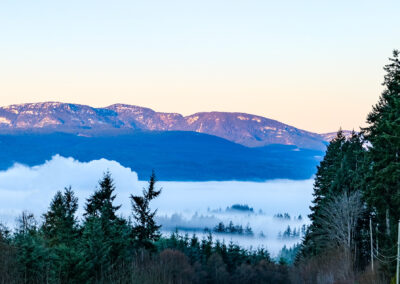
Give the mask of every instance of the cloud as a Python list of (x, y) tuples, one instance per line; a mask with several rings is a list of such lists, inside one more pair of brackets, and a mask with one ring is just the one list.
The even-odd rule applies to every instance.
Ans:
[(56, 191), (61, 190), (68, 186), (71, 186), (79, 198), (80, 204), (80, 212), (82, 212), (84, 200), (92, 194), (104, 172), (110, 171), (115, 179), (115, 184), (118, 189), (118, 196), (116, 201), (122, 203), (122, 200), (128, 198), (130, 193), (137, 193), (139, 188), (138, 177), (136, 173), (114, 161), (110, 161), (103, 159), (93, 161), (85, 163), (77, 161), (72, 158), (66, 158), (56, 155), (50, 160), (41, 165), (29, 167), (19, 164), (15, 164), (12, 168), (0, 172), (0, 219), (10, 222), (14, 220), (16, 215), (20, 214), (22, 210), (27, 210), (34, 213), (36, 216), (40, 216), (47, 208)]

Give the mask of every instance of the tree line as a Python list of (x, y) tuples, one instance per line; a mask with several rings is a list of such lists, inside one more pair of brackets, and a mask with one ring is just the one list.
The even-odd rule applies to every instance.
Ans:
[(230, 221), (228, 225), (226, 225), (222, 222), (220, 222), (213, 228), (213, 232), (217, 233), (234, 234), (249, 236), (254, 236), (253, 230), (252, 229), (248, 223), (244, 229), (242, 225), (234, 225), (232, 221)]
[[(312, 222), (308, 229), (296, 258), (297, 283), (388, 283), (395, 280), (395, 269), (396, 265), (398, 224), (400, 216), (400, 70), (399, 51), (395, 50), (389, 63), (384, 67), (385, 73), (383, 85), (384, 89), (377, 103), (367, 117), (367, 126), (358, 133), (354, 132), (346, 138), (341, 129), (327, 147), (326, 153), (317, 170), (314, 185), (314, 196), (309, 217)], [(374, 260), (374, 268), (371, 267)]]
[(99, 182), (98, 189), (86, 200), (82, 220), (77, 217), (78, 200), (71, 188), (56, 193), (47, 211), (42, 216), (43, 221), (39, 223), (32, 214), (24, 211), (19, 218), (17, 227), (12, 231), (4, 226), (0, 225), (0, 283), (217, 283), (288, 283), (288, 268), (284, 263), (276, 264), (265, 249), (246, 250), (233, 243), (226, 244), (213, 240), (212, 233), (201, 239), (195, 235), (191, 237), (174, 233), (168, 236), (161, 236), (160, 227), (155, 221), (156, 210), (151, 210), (150, 202), (161, 194), (161, 190), (156, 188), (156, 177), (153, 171), (147, 186), (140, 195), (131, 195), (132, 218), (125, 219), (117, 214), (121, 206), (115, 204), (115, 187), (111, 175), (108, 171)]

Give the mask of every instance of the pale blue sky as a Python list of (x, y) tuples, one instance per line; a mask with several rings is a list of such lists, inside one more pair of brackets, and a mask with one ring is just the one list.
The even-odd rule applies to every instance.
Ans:
[(212, 110), (249, 112), (276, 119), (301, 128), (317, 132), (334, 131), (340, 126), (347, 129), (356, 128), (364, 123), (367, 114), (380, 95), (383, 73), (382, 68), (394, 48), (400, 48), (400, 1), (221, 1), (19, 1), (2, 0), (0, 4), (0, 105), (51, 100), (103, 106), (118, 102), (146, 106), (159, 111), (187, 113)]

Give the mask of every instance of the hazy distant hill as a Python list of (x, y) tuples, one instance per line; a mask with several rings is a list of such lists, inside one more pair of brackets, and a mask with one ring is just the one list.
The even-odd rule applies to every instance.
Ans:
[(139, 178), (144, 180), (148, 178), (152, 169), (156, 170), (158, 177), (162, 180), (248, 180), (285, 179), (308, 179), (315, 173), (316, 166), (324, 152), (313, 150), (300, 149), (295, 146), (281, 145), (270, 145), (258, 148), (249, 148), (214, 136), (192, 132), (172, 131), (165, 132), (153, 131), (138, 131), (127, 135), (85, 137), (63, 133), (41, 134), (0, 135), (0, 169), (3, 170), (8, 168), (16, 162), (32, 166), (44, 163), (54, 155), (59, 154), (65, 157), (73, 157), (83, 162), (102, 158), (114, 160), (131, 169), (138, 172)]
[(321, 135), (296, 128), (271, 119), (244, 113), (204, 112), (186, 116), (174, 113), (160, 113), (144, 107), (118, 104), (103, 108), (95, 108), (84, 105), (50, 102), (15, 105), (0, 108), (0, 169), (6, 169), (16, 162), (31, 165), (39, 165), (57, 154), (83, 161), (104, 158), (116, 161), (138, 172), (140, 178), (147, 179), (152, 169), (156, 170), (162, 180), (261, 180), (281, 178), (290, 179), (308, 179), (316, 172), (316, 166), (323, 155), (327, 142), (335, 135), (331, 133)]
[(92, 136), (108, 134), (125, 134), (140, 130), (163, 131), (190, 131), (217, 136), (248, 147), (261, 147), (273, 144), (294, 145), (300, 148), (304, 148), (321, 150), (325, 149), (326, 142), (323, 136), (287, 125), (280, 122), (259, 116), (242, 113), (212, 112), (203, 112), (185, 116), (175, 113), (160, 113), (147, 108), (129, 105), (117, 104), (103, 108), (95, 108), (83, 105), (53, 102), (13, 105), (0, 108), (0, 134), (38, 132), (44, 133), (61, 132), (87, 136)]

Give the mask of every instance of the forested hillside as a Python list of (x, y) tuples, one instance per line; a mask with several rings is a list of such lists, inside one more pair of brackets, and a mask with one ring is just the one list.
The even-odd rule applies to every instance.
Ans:
[(389, 64), (385, 66), (384, 90), (379, 100), (367, 117), (368, 126), (359, 134), (354, 133), (347, 139), (340, 130), (328, 146), (325, 157), (318, 167), (314, 185), (314, 198), (310, 218), (312, 222), (308, 230), (297, 258), (295, 269), (300, 277), (295, 283), (388, 283), (395, 280), (397, 257), (398, 225), (400, 216), (400, 69), (399, 52), (395, 50)]

